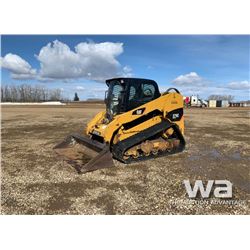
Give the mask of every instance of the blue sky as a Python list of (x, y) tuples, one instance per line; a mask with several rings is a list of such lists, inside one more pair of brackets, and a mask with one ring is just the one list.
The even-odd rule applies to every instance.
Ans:
[(61, 88), (65, 97), (72, 98), (76, 91), (81, 99), (94, 98), (102, 98), (106, 87), (103, 79), (119, 76), (129, 76), (153, 79), (158, 83), (162, 91), (172, 86), (176, 87), (182, 91), (183, 95), (199, 94), (203, 99), (212, 94), (230, 94), (235, 96), (235, 100), (249, 100), (249, 76), (250, 36), (232, 36), (206, 35), (202, 36), (192, 35), (141, 35), (137, 36), (131, 35), (29, 35), (20, 35), (18, 36), (1, 36), (1, 60), (2, 84), (17, 84), (26, 83), (43, 85), (49, 88)]

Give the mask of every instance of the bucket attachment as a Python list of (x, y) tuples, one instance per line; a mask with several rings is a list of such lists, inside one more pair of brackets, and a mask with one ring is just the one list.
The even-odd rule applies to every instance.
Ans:
[(73, 134), (69, 136), (64, 140), (53, 148), (55, 152), (76, 169), (78, 173), (84, 173), (92, 171), (99, 169), (106, 168), (114, 166), (112, 158), (112, 155), (109, 150), (109, 146), (108, 146), (97, 141), (91, 140), (90, 138), (77, 134)]

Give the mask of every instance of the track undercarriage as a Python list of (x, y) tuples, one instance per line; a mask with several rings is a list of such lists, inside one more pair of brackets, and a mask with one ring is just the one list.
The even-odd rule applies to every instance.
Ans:
[(141, 132), (122, 141), (113, 146), (112, 154), (114, 158), (125, 163), (129, 163), (148, 159), (179, 152), (183, 150), (185, 146), (185, 141), (180, 130), (177, 125), (166, 120), (162, 121), (162, 122), (142, 131)]

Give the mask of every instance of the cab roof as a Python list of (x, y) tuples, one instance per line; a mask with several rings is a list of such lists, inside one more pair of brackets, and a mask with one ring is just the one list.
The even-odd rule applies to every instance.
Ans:
[(133, 81), (133, 83), (138, 83), (138, 84), (142, 82), (140, 81), (148, 82), (152, 82), (156, 84), (157, 85), (155, 81), (150, 79), (138, 78), (134, 78), (122, 77), (124, 78), (120, 77), (122, 78), (114, 78), (106, 80), (106, 83), (109, 87), (110, 82), (116, 80), (120, 82), (123, 80), (125, 84), (130, 82)]

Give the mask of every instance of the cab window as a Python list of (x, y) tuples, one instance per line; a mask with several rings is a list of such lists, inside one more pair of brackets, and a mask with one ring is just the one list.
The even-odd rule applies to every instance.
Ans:
[(129, 89), (128, 100), (127, 110), (130, 110), (142, 105), (154, 99), (155, 99), (155, 94), (156, 90), (154, 85), (149, 83), (145, 83), (141, 82), (143, 83), (138, 83), (131, 85)]
[(140, 86), (142, 86), (142, 93), (141, 97), (142, 101), (149, 101), (153, 99), (154, 99), (155, 93), (155, 86), (151, 84), (145, 83), (144, 83)]
[(129, 101), (135, 99), (136, 97), (136, 88), (134, 86), (130, 86), (129, 97)]

